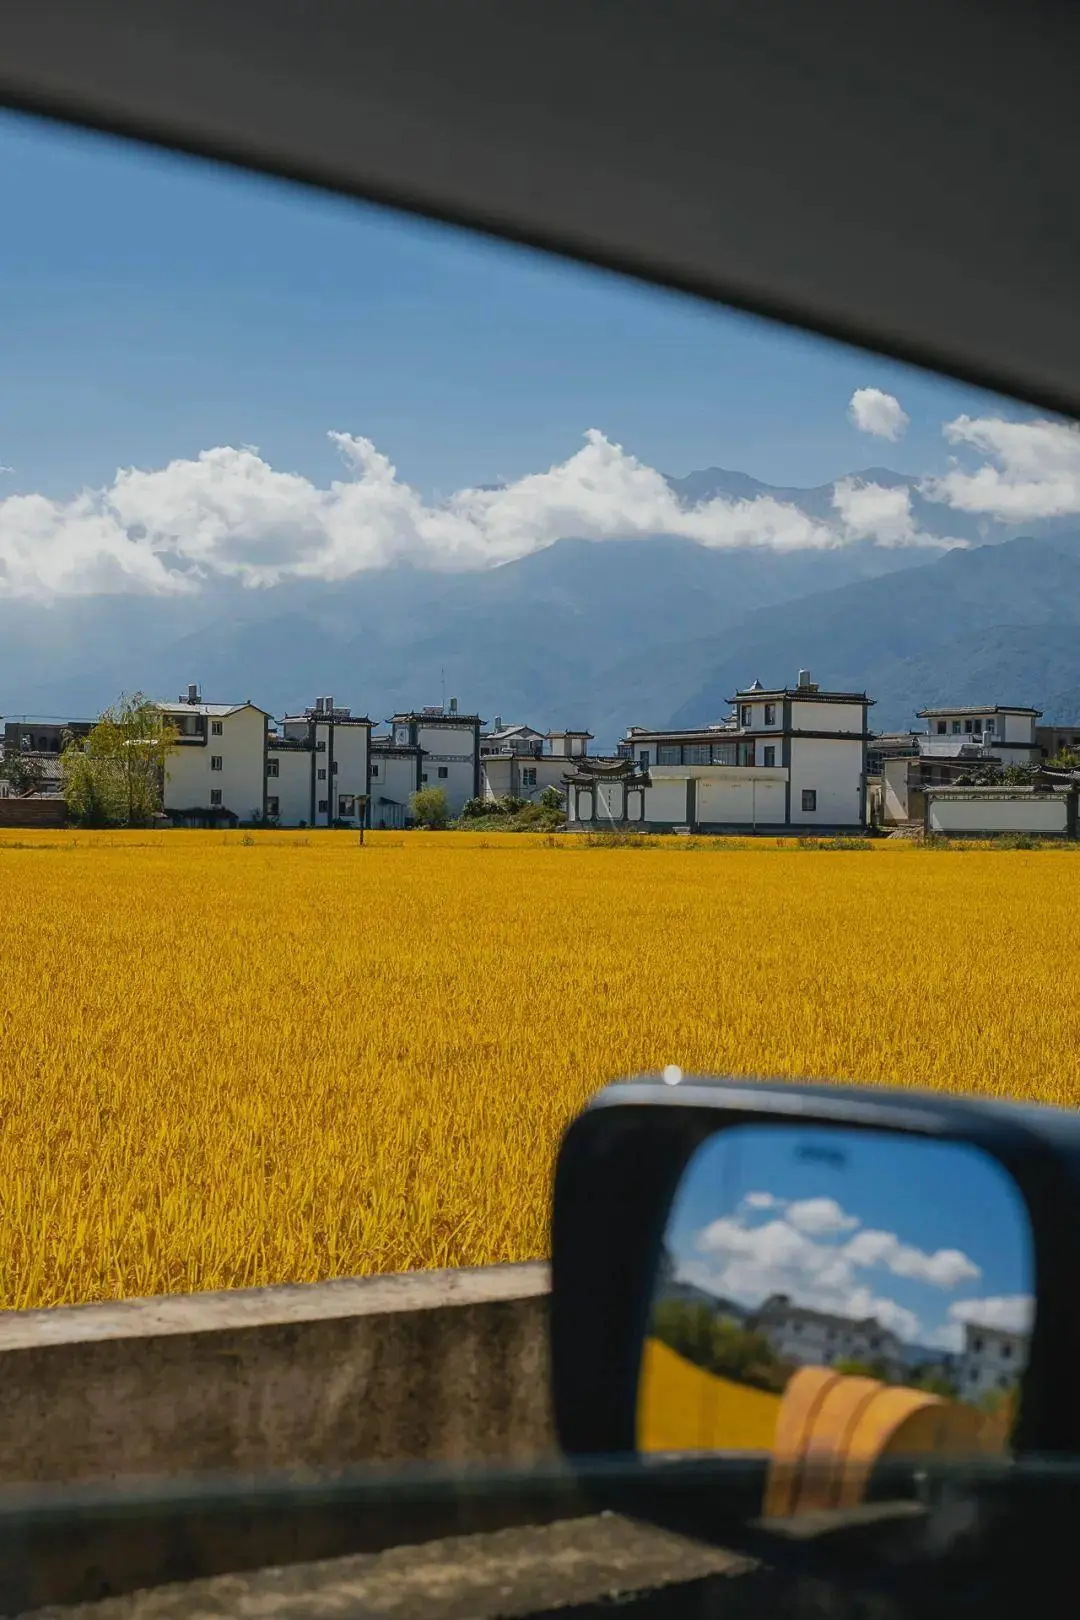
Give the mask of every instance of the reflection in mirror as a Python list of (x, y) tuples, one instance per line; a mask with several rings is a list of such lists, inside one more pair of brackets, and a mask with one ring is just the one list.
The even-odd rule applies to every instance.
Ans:
[(639, 1451), (650, 1453), (757, 1452), (769, 1455), (764, 1512), (768, 1517), (856, 1507), (883, 1494), (894, 1497), (907, 1459), (982, 1457), (1008, 1449), (1032, 1323), (1034, 1264), (1029, 1221), (1020, 1194), (1002, 1166), (970, 1146), (884, 1132), (779, 1123), (725, 1128), (701, 1146), (688, 1164), (668, 1218), (640, 1370), (637, 1421)]

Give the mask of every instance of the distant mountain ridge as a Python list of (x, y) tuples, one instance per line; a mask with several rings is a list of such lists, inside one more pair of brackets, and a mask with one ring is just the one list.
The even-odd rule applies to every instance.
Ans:
[[(1080, 719), (1080, 527), (1043, 523), (1029, 537), (923, 500), (914, 477), (872, 467), (852, 476), (858, 481), (908, 489), (915, 517), (924, 533), (968, 541), (972, 549), (945, 551), (880, 547), (865, 541), (820, 551), (715, 550), (669, 536), (595, 542), (570, 537), (486, 572), (443, 573), (399, 564), (332, 583), (304, 581), (257, 592), (226, 584), (199, 598), (93, 597), (38, 605), (0, 600), (0, 712), (90, 716), (125, 689), (174, 696), (196, 679), (209, 697), (256, 700), (276, 715), (328, 692), (380, 722), (396, 709), (456, 696), (469, 709), (544, 726), (585, 725), (609, 747), (629, 724), (699, 724), (720, 717), (734, 688), (754, 680), (785, 682), (806, 666), (821, 684), (864, 688), (878, 701), (872, 717), (877, 726), (906, 725), (919, 705), (945, 701), (1023, 701), (1042, 706), (1050, 719)], [(741, 473), (712, 467), (669, 482), (685, 502), (772, 496), (820, 520), (835, 519), (832, 484), (804, 490), (772, 487)]]

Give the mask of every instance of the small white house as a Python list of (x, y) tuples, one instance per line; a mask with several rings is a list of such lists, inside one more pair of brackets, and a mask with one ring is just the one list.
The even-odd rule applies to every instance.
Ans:
[(514, 726), (490, 733), (482, 741), (481, 768), (481, 796), (492, 801), (511, 796), (536, 804), (546, 789), (554, 787), (562, 794), (564, 776), (570, 760), (584, 757), (593, 735), (585, 731), (562, 731), (541, 733), (526, 726)]
[(927, 722), (927, 733), (920, 741), (920, 750), (924, 755), (956, 753), (962, 744), (979, 746), (993, 753), (1003, 766), (1034, 764), (1042, 758), (1036, 734), (1036, 723), (1043, 711), (1023, 706), (987, 705), (980, 706), (928, 708), (918, 711), (917, 717)]
[(956, 1364), (956, 1380), (960, 1397), (969, 1402), (977, 1402), (992, 1392), (1005, 1392), (1015, 1387), (1025, 1367), (1028, 1351), (1028, 1335), (970, 1323), (966, 1323), (964, 1348)]
[(178, 732), (176, 744), (165, 761), (163, 808), (172, 819), (200, 824), (234, 824), (265, 815), (268, 713), (252, 703), (208, 703), (201, 700), (197, 685), (190, 685), (187, 694), (174, 703), (162, 702), (156, 706)]

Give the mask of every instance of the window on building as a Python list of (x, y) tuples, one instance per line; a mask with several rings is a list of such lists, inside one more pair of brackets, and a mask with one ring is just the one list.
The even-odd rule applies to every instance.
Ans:
[(316, 752), (326, 752), (326, 745), (325, 741), (316, 741)]
[(951, 728), (952, 734), (957, 735), (961, 733), (961, 724), (959, 720), (954, 720), (951, 724)]
[(774, 703), (766, 703), (764, 707), (764, 721), (766, 726), (771, 726), (776, 724), (777, 718), (777, 705)]
[(737, 762), (737, 746), (733, 743), (712, 744), (712, 763), (716, 765), (734, 766)]
[(425, 772), (421, 772), (421, 780), (422, 784), (426, 784), (428, 781), (428, 774)]
[(275, 778), (279, 777), (279, 760), (276, 758), (271, 758), (267, 760), (266, 774), (268, 778)]
[(273, 817), (279, 816), (279, 797), (268, 795), (266, 803), (267, 805), (267, 815)]
[(339, 768), (339, 761), (334, 761), (331, 767), (331, 771), (332, 775), (338, 774)]
[(522, 778), (523, 786), (527, 788), (536, 788), (537, 772), (535, 768), (524, 768), (522, 774)]
[(815, 812), (817, 808), (817, 794), (816, 790), (808, 789), (803, 789), (801, 796), (802, 812)]
[(211, 757), (211, 770), (217, 772), (223, 771), (223, 756), (215, 755)]
[(738, 744), (738, 764), (741, 766), (753, 766), (755, 763), (755, 745), (752, 741)]
[(325, 798), (318, 801), (318, 809), (319, 813), (324, 814), (328, 811), (328, 802)]
[(987, 733), (992, 734), (996, 731), (996, 723), (994, 718), (988, 718), (985, 723), (985, 729)]
[(211, 735), (216, 736), (221, 736), (223, 733), (223, 722), (219, 720), (215, 720), (211, 722)]
[(351, 795), (339, 795), (338, 804), (338, 813), (339, 817), (344, 819), (353, 818), (356, 813), (356, 807), (355, 796)]
[(683, 762), (687, 764), (694, 764), (698, 765), (710, 763), (710, 744), (690, 744), (683, 747)]
[(936, 731), (938, 735), (945, 735), (947, 731), (947, 723), (943, 719), (936, 722)]
[(680, 745), (660, 745), (657, 750), (657, 765), (677, 765), (682, 763)]
[(984, 1348), (984, 1340), (980, 1337), (978, 1337), (973, 1340), (972, 1347), (973, 1351), (980, 1354)]
[(325, 767), (320, 767), (317, 772), (317, 779), (320, 781), (325, 781), (327, 774)]
[(763, 749), (763, 764), (766, 768), (775, 767), (775, 755), (776, 751), (774, 745), (766, 745)]
[(1013, 1352), (1013, 1347), (1009, 1344), (1004, 1344), (1001, 1348), (1001, 1354), (1003, 1359), (1011, 1359)]
[(973, 723), (970, 719), (964, 722), (964, 733), (970, 735), (973, 731)]
[(650, 750), (646, 749), (639, 750), (639, 766), (643, 769), (647, 769), (650, 764)]
[(744, 727), (749, 727), (752, 722), (752, 709), (750, 704), (745, 704), (740, 707), (740, 724)]
[(370, 767), (370, 774), (373, 779), (379, 778), (379, 772), (380, 768), (378, 762), (373, 762)]
[(210, 805), (213, 807), (222, 805), (222, 789), (210, 789)]
[(438, 778), (442, 780), (448, 779), (448, 767), (444, 766), (440, 766), (437, 770)]

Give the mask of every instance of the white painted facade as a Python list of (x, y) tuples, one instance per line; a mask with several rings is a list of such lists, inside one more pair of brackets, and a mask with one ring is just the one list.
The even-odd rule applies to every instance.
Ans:
[(224, 820), (230, 817), (249, 822), (264, 813), (266, 750), (269, 714), (249, 702), (238, 704), (203, 703), (193, 692), (189, 698), (172, 704), (163, 701), (156, 706), (178, 730), (178, 739), (165, 762), (163, 808), (168, 815), (181, 816), (190, 812)]
[[(339, 825), (359, 827), (365, 825), (369, 785), (370, 719), (353, 716), (350, 709), (337, 707), (331, 697), (323, 697), (301, 715), (285, 717), (281, 726), (286, 747), (268, 750), (269, 794), (277, 799), (280, 824), (325, 827)], [(273, 791), (273, 762), (276, 758), (278, 791)]]
[(593, 734), (583, 731), (558, 731), (541, 733), (528, 726), (512, 726), (481, 739), (481, 797), (492, 801), (511, 796), (536, 804), (546, 789), (553, 787), (562, 793), (564, 775), (571, 761), (585, 757)]
[[(825, 693), (802, 671), (797, 687), (766, 691), (757, 684), (735, 695), (730, 720), (694, 731), (653, 731), (633, 726), (624, 737), (619, 753), (649, 775), (644, 794), (643, 824), (656, 829), (687, 826), (708, 830), (862, 831), (866, 825), (867, 712), (872, 701), (860, 693)], [(573, 783), (568, 788), (568, 817), (575, 824), (595, 797), (594, 820), (602, 819), (607, 800)]]
[(891, 1376), (899, 1376), (905, 1363), (900, 1339), (874, 1319), (852, 1319), (796, 1305), (785, 1295), (775, 1295), (767, 1299), (748, 1324), (764, 1335), (777, 1355), (797, 1365), (829, 1366), (843, 1361), (883, 1362)]
[(1003, 766), (1038, 763), (1041, 753), (1036, 734), (1040, 710), (1023, 706), (989, 705), (929, 708), (918, 711), (918, 717), (927, 721), (927, 743), (920, 742), (920, 746), (929, 753), (936, 746), (944, 747), (965, 742), (977, 744), (992, 750)]
[(1039, 836), (1068, 836), (1070, 829), (1070, 807), (1072, 795), (1066, 789), (1036, 794), (1031, 788), (930, 788), (926, 790), (925, 830), (935, 834), (972, 837), (1030, 833)]
[(1028, 1353), (1028, 1335), (966, 1323), (964, 1349), (957, 1361), (955, 1374), (959, 1394), (964, 1401), (975, 1402), (991, 1393), (1006, 1392), (1015, 1386), (1024, 1369)]
[(387, 738), (373, 739), (371, 755), (369, 826), (376, 829), (405, 827), (410, 819), (409, 804), (411, 795), (419, 785), (422, 757), (420, 750), (407, 747), (394, 747)]
[(392, 742), (400, 746), (419, 747), (423, 752), (421, 767), (421, 786), (441, 788), (445, 792), (452, 816), (458, 815), (468, 800), (479, 796), (481, 783), (480, 762), (480, 733), (482, 722), (478, 716), (461, 714), (454, 710), (436, 709), (395, 714), (390, 722)]

